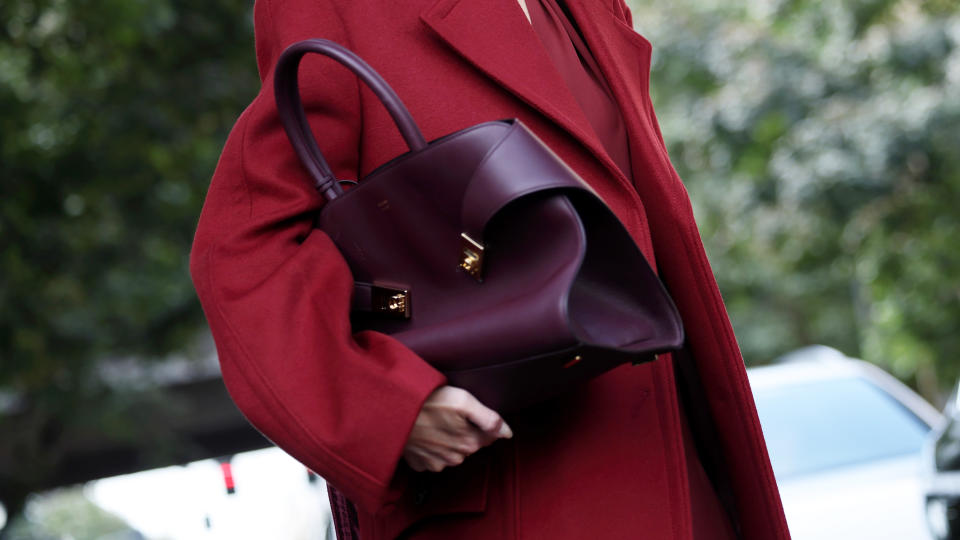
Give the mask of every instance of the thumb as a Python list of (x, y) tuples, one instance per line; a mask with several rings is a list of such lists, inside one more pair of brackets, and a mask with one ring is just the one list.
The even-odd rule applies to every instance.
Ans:
[(513, 434), (511, 429), (498, 413), (487, 407), (471, 396), (471, 399), (465, 407), (465, 415), (468, 420), (489, 436), (499, 438), (511, 438)]

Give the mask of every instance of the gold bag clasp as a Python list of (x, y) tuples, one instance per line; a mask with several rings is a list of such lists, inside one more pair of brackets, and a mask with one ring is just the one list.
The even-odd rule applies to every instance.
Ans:
[(403, 319), (409, 319), (411, 315), (411, 307), (410, 294), (409, 290), (392, 288), (381, 286), (373, 286), (371, 290), (371, 299), (372, 311), (376, 313), (389, 315)]
[(478, 282), (482, 282), (483, 278), (483, 273), (484, 253), (485, 249), (483, 245), (469, 237), (466, 233), (461, 233), (461, 248), (460, 267)]

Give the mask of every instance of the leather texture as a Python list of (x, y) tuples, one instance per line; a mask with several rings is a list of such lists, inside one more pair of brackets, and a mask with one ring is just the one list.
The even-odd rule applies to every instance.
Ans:
[[(280, 56), (274, 81), (278, 113), (293, 147), (326, 202), (316, 223), (337, 244), (362, 292), (368, 283), (410, 291), (411, 316), (400, 319), (374, 312), (354, 319), (354, 327), (389, 333), (447, 376), (449, 383), (464, 388), (493, 409), (506, 413), (540, 402), (623, 363), (651, 361), (659, 353), (678, 349), (684, 341), (681, 319), (667, 293), (625, 228), (592, 189), (517, 119), (488, 122), (455, 132), (428, 144), (400, 98), (368, 64), (341, 45), (325, 39), (308, 39), (289, 46)], [(368, 174), (358, 186), (344, 193), (310, 132), (297, 87), (298, 64), (310, 51), (333, 58), (359, 77), (384, 105), (411, 149)], [(484, 246), (482, 280), (459, 268), (464, 233)]]

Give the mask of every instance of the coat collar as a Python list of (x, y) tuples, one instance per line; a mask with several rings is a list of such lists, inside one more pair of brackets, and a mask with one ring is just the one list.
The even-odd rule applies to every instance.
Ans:
[[(436, 0), (421, 13), (421, 19), (458, 54), (500, 85), (554, 122), (576, 139), (620, 181), (633, 189), (629, 182), (606, 153), (577, 102), (547, 54), (516, 0)], [(624, 62), (624, 55), (611, 55), (623, 39), (618, 34), (619, 30), (603, 23), (616, 23), (613, 13), (592, 13), (603, 8), (585, 5), (579, 0), (567, 0), (567, 4), (611, 87), (626, 118), (635, 113), (634, 102), (640, 94), (629, 95), (636, 90), (623, 83), (626, 78), (634, 78), (638, 62)], [(635, 55), (635, 47), (627, 47)]]

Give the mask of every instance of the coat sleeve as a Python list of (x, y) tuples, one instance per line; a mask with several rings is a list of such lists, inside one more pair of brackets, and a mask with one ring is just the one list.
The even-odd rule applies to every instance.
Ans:
[[(397, 469), (407, 437), (426, 397), (446, 381), (440, 373), (395, 339), (376, 332), (351, 333), (348, 317), (353, 281), (348, 267), (328, 235), (312, 227), (314, 213), (322, 204), (286, 139), (274, 107), (272, 68), (283, 47), (301, 39), (323, 36), (351, 47), (332, 5), (316, 0), (301, 9), (295, 1), (277, 10), (267, 0), (257, 0), (254, 17), (262, 90), (239, 118), (228, 139), (209, 188), (191, 253), (191, 274), (215, 340), (225, 384), (241, 412), (265, 436), (333, 484), (363, 510), (372, 512), (399, 495), (403, 483)], [(300, 85), (311, 126), (327, 159), (339, 178), (356, 178), (361, 124), (358, 81), (343, 66), (312, 54), (302, 62)]]

